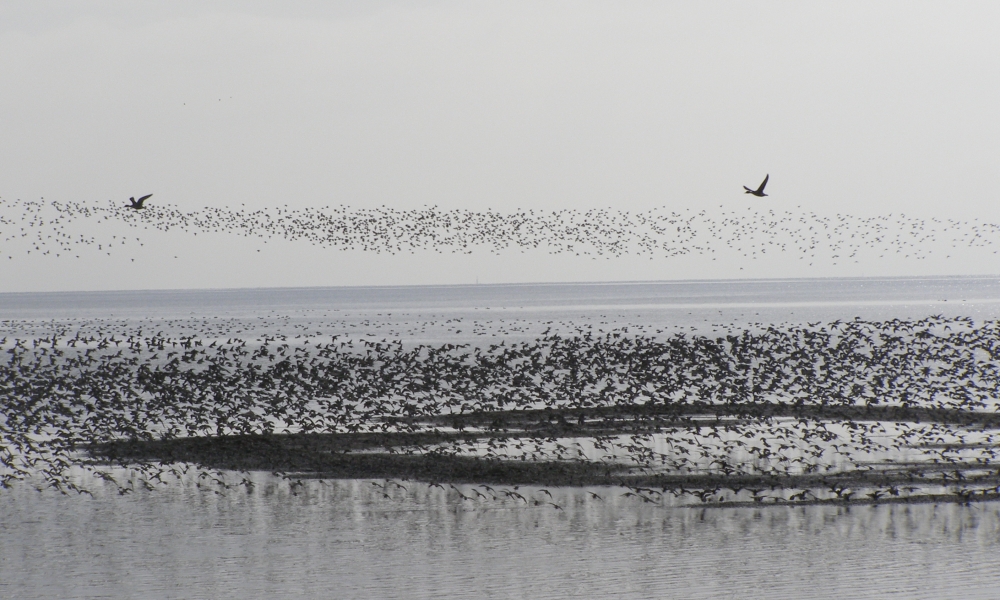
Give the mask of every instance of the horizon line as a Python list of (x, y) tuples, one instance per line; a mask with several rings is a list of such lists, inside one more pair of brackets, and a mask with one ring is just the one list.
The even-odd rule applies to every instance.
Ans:
[(675, 284), (754, 282), (766, 283), (783, 282), (880, 280), (908, 281), (960, 279), (1000, 279), (1000, 274), (988, 274), (986, 275), (939, 275), (853, 276), (817, 277), (789, 277), (702, 279), (595, 281), (479, 283), (421, 284), (339, 285), (319, 286), (271, 286), (216, 288), (150, 288), (128, 289), (83, 290), (16, 291), (0, 292), (0, 297), (46, 294), (96, 294), (148, 292), (155, 293), (263, 291), (290, 290), (377, 289), (449, 288), (583, 286)]

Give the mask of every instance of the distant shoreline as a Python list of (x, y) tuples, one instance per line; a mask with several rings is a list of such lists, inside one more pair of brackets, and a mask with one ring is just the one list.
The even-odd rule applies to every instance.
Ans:
[(227, 293), (305, 292), (351, 290), (406, 290), (429, 289), (557, 287), (563, 286), (574, 287), (668, 285), (703, 284), (787, 283), (880, 281), (905, 282), (963, 280), (1000, 280), (1000, 274), (961, 275), (934, 275), (918, 276), (908, 275), (776, 278), (751, 278), (651, 280), (537, 282), (473, 283), (443, 284), (359, 285), (329, 286), (284, 286), (213, 288), (158, 288), (124, 289), (0, 291), (0, 306), (4, 299), (32, 295), (97, 294), (163, 294), (216, 292)]

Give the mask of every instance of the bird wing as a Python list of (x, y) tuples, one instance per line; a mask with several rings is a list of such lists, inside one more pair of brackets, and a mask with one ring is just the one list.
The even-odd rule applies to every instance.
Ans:
[(769, 179), (769, 174), (766, 174), (765, 178), (756, 191), (759, 192), (763, 192), (764, 188), (766, 185)]
[[(138, 199), (137, 203), (140, 204), (153, 195), (154, 194), (149, 194), (144, 196), (143, 196)], [(766, 184), (766, 179), (765, 182)]]

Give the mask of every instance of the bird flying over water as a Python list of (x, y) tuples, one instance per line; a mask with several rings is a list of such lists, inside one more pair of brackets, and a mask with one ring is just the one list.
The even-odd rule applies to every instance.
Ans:
[(148, 195), (141, 197), (137, 200), (133, 197), (130, 197), (131, 204), (126, 207), (136, 210), (143, 209), (143, 202), (154, 194), (148, 194)]
[(753, 190), (745, 186), (744, 187), (747, 193), (752, 194), (756, 196), (761, 197), (768, 196), (763, 191), (767, 183), (769, 178), (769, 174), (767, 174), (764, 180), (756, 190)]

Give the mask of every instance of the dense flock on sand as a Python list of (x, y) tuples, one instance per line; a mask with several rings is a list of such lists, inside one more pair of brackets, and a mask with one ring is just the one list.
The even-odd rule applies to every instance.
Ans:
[[(237, 337), (195, 334), (176, 337), (122, 329), (95, 334), (69, 324), (34, 335), (28, 322), (2, 321), (4, 359), (0, 365), (0, 487), (38, 480), (61, 490), (87, 491), (76, 475), (82, 469), (110, 481), (123, 493), (165, 482), (192, 469), (225, 490), (233, 472), (271, 471), (289, 478), (375, 478), (386, 497), (402, 480), (450, 488), (461, 501), (544, 502), (519, 493), (520, 486), (625, 486), (624, 495), (649, 504), (679, 498), (712, 504), (996, 499), (1000, 493), (1000, 467), (995, 460), (1000, 380), (1000, 322), (936, 316), (920, 320), (855, 321), (731, 329), (715, 335), (650, 333), (625, 327), (605, 331), (584, 327), (484, 345), (461, 343), (420, 344), (320, 335)], [(934, 247), (991, 247), (1000, 227), (989, 223), (913, 219), (902, 215), (870, 218), (754, 209), (716, 212), (522, 211), (507, 213), (426, 208), (417, 210), (328, 208), (257, 210), (211, 208), (187, 213), (168, 205), (98, 205), (75, 202), (0, 200), (0, 233), (7, 244), (30, 243), (27, 251), (60, 257), (78, 256), (84, 246), (109, 254), (142, 243), (142, 237), (98, 239), (73, 228), (78, 222), (122, 222), (138, 230), (228, 233), (379, 253), (532, 250), (609, 257), (631, 254), (665, 257), (730, 249), (752, 258), (786, 251), (807, 260), (856, 261), (863, 252), (925, 258)]]
[(404, 346), (401, 342), (309, 337), (241, 339), (129, 335), (81, 336), (65, 330), (46, 337), (2, 340), (7, 359), (0, 369), (5, 420), (0, 425), (3, 486), (39, 472), (54, 488), (76, 489), (71, 472), (80, 465), (112, 480), (112, 464), (139, 470), (143, 476), (120, 484), (123, 494), (136, 484), (150, 486), (195, 464), (223, 484), (222, 471), (269, 470), (295, 479), (345, 477), (422, 481), (428, 485), (618, 485), (647, 502), (669, 493), (688, 494), (705, 502), (876, 501), (947, 495), (963, 501), (998, 497), (1000, 465), (994, 465), (1000, 382), (1000, 322), (934, 317), (916, 321), (855, 321), (731, 331), (715, 336), (676, 334), (658, 337), (617, 329), (602, 333), (586, 328), (520, 342)]

